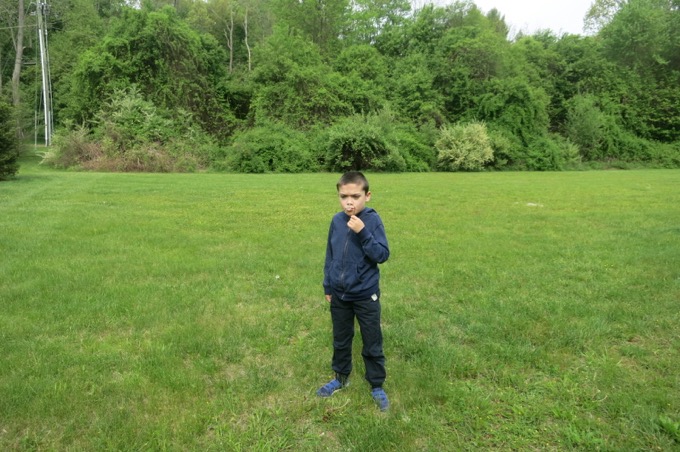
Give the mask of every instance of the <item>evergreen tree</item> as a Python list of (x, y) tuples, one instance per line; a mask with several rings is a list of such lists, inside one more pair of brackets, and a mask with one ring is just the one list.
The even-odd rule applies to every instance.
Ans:
[(14, 118), (12, 114), (12, 107), (0, 98), (0, 180), (5, 180), (16, 174), (19, 168), (18, 164), (19, 150), (20, 150), (19, 143), (16, 137)]

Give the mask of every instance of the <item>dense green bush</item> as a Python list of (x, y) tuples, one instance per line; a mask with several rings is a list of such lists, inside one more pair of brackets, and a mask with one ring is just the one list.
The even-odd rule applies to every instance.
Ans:
[(115, 91), (110, 101), (103, 103), (101, 109), (95, 116), (93, 131), (83, 126), (72, 130), (62, 129), (55, 135), (54, 146), (44, 156), (43, 162), (57, 167), (68, 168), (75, 167), (94, 170), (121, 171), (178, 172), (194, 171), (207, 167), (220, 156), (221, 150), (193, 119), (193, 115), (180, 109), (174, 112), (174, 118), (166, 111), (158, 108), (144, 98), (134, 86), (128, 90)]
[(598, 105), (598, 100), (593, 95), (578, 95), (567, 102), (567, 119), (564, 127), (565, 136), (578, 146), (584, 160), (596, 160), (605, 158), (612, 145), (611, 141), (615, 120), (612, 116), (603, 112)]
[(657, 143), (652, 150), (651, 155), (651, 161), (654, 165), (665, 168), (680, 168), (680, 142), (665, 144)]
[(419, 129), (412, 125), (408, 124), (398, 124), (393, 129), (388, 138), (399, 152), (405, 160), (406, 166), (405, 171), (416, 172), (423, 172), (433, 170), (436, 166), (436, 151), (434, 144), (438, 131), (435, 127), (424, 126)]
[(118, 151), (111, 137), (95, 137), (86, 127), (79, 127), (72, 130), (61, 129), (54, 135), (53, 146), (43, 154), (43, 163), (59, 168), (71, 168), (100, 171), (143, 172), (191, 172), (205, 167), (207, 159), (199, 156), (197, 150), (202, 147), (192, 148), (189, 142), (177, 140), (170, 141), (164, 146), (154, 142), (138, 143), (123, 152)]
[(548, 134), (534, 138), (527, 146), (522, 145), (520, 139), (501, 129), (493, 128), (489, 131), (491, 146), (494, 150), (494, 158), (489, 166), (495, 169), (499, 169), (543, 171), (551, 171), (578, 168), (582, 159), (578, 147), (574, 143), (558, 134)]
[(518, 160), (523, 148), (522, 144), (519, 138), (502, 128), (490, 124), (486, 127), (489, 137), (490, 145), (493, 151), (493, 159), (488, 166), (494, 169), (500, 170), (505, 169), (512, 168), (517, 160)]
[(309, 172), (318, 171), (318, 164), (312, 153), (307, 139), (304, 134), (278, 122), (267, 122), (259, 125), (236, 136), (225, 160), (216, 164), (216, 168), (248, 173), (283, 172), (288, 173)]
[(15, 134), (15, 124), (13, 118), (11, 106), (0, 100), (0, 180), (5, 180), (15, 175), (18, 170), (18, 161), (20, 146)]
[(438, 169), (445, 171), (478, 171), (483, 169), (485, 165), (493, 160), (493, 151), (486, 127), (483, 123), (474, 122), (466, 124), (456, 124), (452, 126), (444, 126), (440, 131), (440, 135), (435, 144), (438, 151)]
[(578, 148), (571, 142), (555, 135), (547, 135), (535, 138), (525, 149), (524, 157), (521, 162), (521, 166), (525, 169), (533, 171), (557, 171), (565, 169), (568, 164), (573, 164), (579, 162)]
[(549, 124), (548, 108), (551, 100), (542, 88), (533, 86), (523, 77), (513, 77), (515, 78), (496, 79), (490, 80), (486, 87), (487, 92), (479, 98), (478, 110), (471, 109), (467, 113), (468, 118), (472, 119), (476, 118), (488, 124), (492, 123), (519, 138), (524, 146), (547, 133)]
[(326, 163), (330, 171), (362, 170), (385, 171), (407, 171), (408, 166), (398, 147), (399, 139), (395, 131), (395, 123), (389, 112), (383, 112), (379, 114), (361, 115), (355, 115), (342, 119), (329, 128), (327, 136), (326, 153)]
[(414, 54), (398, 60), (394, 63), (393, 75), (389, 81), (389, 89), (388, 96), (394, 108), (404, 117), (418, 125), (425, 124), (440, 126), (444, 121), (444, 97), (434, 86), (435, 76), (428, 67), (428, 58), (421, 54)]
[(95, 116), (97, 125), (95, 129), (97, 137), (109, 139), (114, 153), (124, 153), (128, 150), (145, 143), (154, 142), (163, 144), (168, 142), (180, 132), (175, 128), (175, 123), (166, 112), (158, 109), (150, 102), (144, 99), (137, 87), (133, 85), (129, 90), (116, 90), (109, 101), (103, 104), (102, 108)]
[(345, 48), (337, 57), (334, 63), (334, 69), (344, 76), (343, 84), (346, 88), (343, 95), (352, 106), (355, 112), (369, 113), (378, 111), (385, 104), (385, 84), (387, 77), (387, 65), (385, 59), (374, 47), (367, 45), (357, 45)]
[(82, 167), (85, 162), (89, 162), (98, 161), (104, 157), (103, 145), (92, 140), (89, 129), (83, 126), (79, 126), (71, 130), (65, 129), (61, 129), (57, 130), (52, 139), (52, 145), (43, 155), (42, 163), (58, 168), (66, 169), (64, 168)]
[(355, 91), (348, 78), (335, 71), (322, 60), (319, 48), (312, 43), (282, 30), (278, 29), (254, 53), (254, 59), (257, 64), (252, 76), (256, 89), (256, 93), (252, 101), (250, 113), (256, 125), (269, 122), (280, 122), (297, 129), (309, 129), (318, 124), (329, 124), (336, 118), (352, 114), (354, 110), (355, 98)]
[(630, 132), (617, 127), (610, 137), (612, 149), (607, 153), (605, 157), (610, 160), (614, 159), (629, 162), (637, 161), (644, 163), (648, 163), (653, 161), (657, 146), (661, 146), (660, 144), (637, 136)]
[(618, 106), (610, 105), (591, 95), (578, 95), (567, 102), (567, 117), (564, 133), (567, 138), (578, 146), (584, 161), (617, 162), (619, 164), (636, 162), (646, 165), (657, 165), (665, 167), (677, 167), (680, 157), (677, 152), (677, 147), (672, 143), (662, 143), (640, 137), (622, 126), (622, 120), (618, 111)]

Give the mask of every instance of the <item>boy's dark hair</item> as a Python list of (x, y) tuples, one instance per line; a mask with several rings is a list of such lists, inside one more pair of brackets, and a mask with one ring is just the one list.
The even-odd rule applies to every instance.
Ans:
[(362, 185), (365, 193), (367, 194), (369, 191), (369, 185), (368, 181), (365, 176), (361, 172), (357, 171), (350, 171), (343, 174), (336, 186), (338, 191), (342, 185), (353, 184)]

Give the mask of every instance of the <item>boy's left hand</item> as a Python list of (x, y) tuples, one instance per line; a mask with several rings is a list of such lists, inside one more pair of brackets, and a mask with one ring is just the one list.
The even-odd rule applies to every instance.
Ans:
[(358, 233), (364, 228), (364, 224), (362, 220), (357, 217), (356, 215), (352, 215), (350, 218), (349, 222), (347, 223), (348, 227), (356, 233)]

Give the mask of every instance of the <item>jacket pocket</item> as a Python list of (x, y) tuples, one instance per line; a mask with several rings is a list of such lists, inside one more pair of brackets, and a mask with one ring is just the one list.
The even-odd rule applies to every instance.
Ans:
[(361, 262), (356, 265), (356, 270), (357, 280), (359, 283), (363, 283), (367, 278), (370, 271), (370, 266), (368, 265), (364, 262)]

